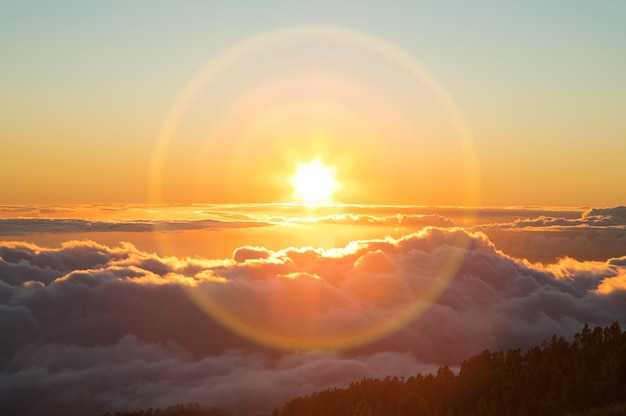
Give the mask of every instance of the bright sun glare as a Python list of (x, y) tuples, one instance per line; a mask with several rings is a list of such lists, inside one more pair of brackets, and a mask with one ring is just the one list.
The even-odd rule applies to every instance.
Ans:
[(340, 188), (340, 184), (335, 179), (336, 170), (325, 165), (321, 159), (317, 158), (308, 163), (298, 163), (295, 174), (290, 178), (290, 182), (294, 189), (294, 197), (299, 201), (309, 204), (315, 204), (332, 202), (332, 195)]

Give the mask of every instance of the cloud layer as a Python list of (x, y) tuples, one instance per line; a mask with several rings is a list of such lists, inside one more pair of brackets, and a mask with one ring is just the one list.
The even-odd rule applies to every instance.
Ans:
[[(230, 408), (242, 413), (267, 411), (295, 395), (339, 385), (364, 377), (405, 376), (446, 364), (458, 365), (461, 360), (486, 348), (495, 349), (531, 346), (555, 334), (570, 336), (586, 322), (606, 326), (615, 320), (626, 323), (626, 256), (593, 262), (566, 258), (544, 267), (513, 258), (498, 250), (485, 234), (468, 232), (458, 228), (431, 228), (397, 239), (358, 241), (338, 249), (289, 248), (275, 251), (259, 247), (241, 247), (227, 260), (163, 257), (141, 251), (126, 243), (114, 248), (87, 241), (73, 241), (53, 250), (25, 243), (3, 243), (0, 247), (0, 408), (1, 413), (40, 414), (43, 410), (87, 413), (164, 406), (189, 401)], [(303, 346), (324, 347), (343, 337), (346, 352), (308, 350)], [(407, 324), (389, 334), (375, 329), (401, 319)], [(454, 278), (437, 298), (442, 275), (451, 271)]]
[(55, 234), (70, 233), (117, 232), (141, 232), (164, 231), (205, 230), (267, 226), (268, 223), (256, 221), (223, 221), (211, 219), (183, 220), (134, 220), (130, 221), (71, 219), (47, 218), (16, 218), (0, 219), (0, 236), (20, 236), (32, 233), (51, 233)]
[(539, 216), (521, 217), (509, 222), (497, 222), (479, 225), (477, 229), (487, 233), (499, 248), (513, 256), (546, 263), (554, 262), (558, 258), (567, 256), (582, 260), (595, 260), (604, 261), (612, 257), (617, 257), (626, 253), (626, 207), (621, 206), (610, 208), (595, 208), (586, 210), (579, 215), (555, 216), (547, 212), (539, 212)]

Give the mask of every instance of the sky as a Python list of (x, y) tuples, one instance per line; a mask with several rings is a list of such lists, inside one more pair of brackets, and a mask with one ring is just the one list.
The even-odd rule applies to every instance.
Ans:
[(102, 3), (64, 2), (3, 2), (0, 6), (0, 176), (0, 414), (89, 414), (159, 408), (190, 402), (227, 409), (235, 416), (268, 414), (296, 396), (345, 386), (364, 377), (408, 377), (446, 365), (457, 372), (463, 360), (484, 350), (526, 349), (556, 335), (570, 339), (586, 325), (626, 324), (626, 208), (623, 193), (626, 175), (626, 50), (623, 2), (423, 2), (419, 1), (299, 2), (113, 2)]
[[(76, 2), (6, 2), (2, 4), (0, 47), (4, 58), (2, 73), (0, 174), (12, 180), (2, 186), (1, 203), (260, 203), (289, 201), (286, 182), (295, 160), (322, 156), (335, 165), (346, 186), (336, 200), (348, 203), (390, 203), (428, 205), (489, 205), (614, 206), (622, 202), (615, 186), (626, 173), (621, 157), (625, 149), (626, 66), (622, 2), (498, 2), (312, 2), (134, 2), (87, 4)], [(194, 89), (199, 73), (226, 61)], [(417, 74), (396, 55), (401, 54), (428, 75)], [(192, 100), (180, 109), (181, 96), (192, 89)], [(453, 110), (441, 101), (450, 100)]]

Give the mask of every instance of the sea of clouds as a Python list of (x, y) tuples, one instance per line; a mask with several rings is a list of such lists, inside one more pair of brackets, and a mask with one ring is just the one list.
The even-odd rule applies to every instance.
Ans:
[[(586, 323), (593, 325), (626, 324), (626, 289), (625, 208), (587, 210), (578, 219), (541, 216), (509, 222), (484, 224), (470, 231), (443, 217), (431, 218), (439, 223), (396, 238), (357, 241), (336, 249), (239, 247), (228, 260), (158, 256), (125, 243), (112, 247), (86, 240), (65, 242), (61, 247), (49, 248), (21, 241), (0, 242), (0, 414), (96, 414), (108, 411), (154, 408), (189, 402), (226, 408), (243, 415), (268, 412), (293, 397), (336, 386), (343, 386), (364, 377), (409, 376), (445, 365), (458, 366), (464, 358), (486, 349), (526, 348), (550, 338), (554, 334), (570, 337)], [(331, 338), (353, 326), (390, 322), (401, 308), (426, 301), (424, 312), (387, 336), (343, 350), (273, 348), (258, 343), (244, 332), (231, 330), (195, 302), (190, 292), (223, 305), (229, 313), (261, 332), (287, 334), (306, 324), (307, 335)], [(456, 259), (454, 278), (439, 297), (430, 299), (422, 296), (450, 259)], [(543, 263), (518, 254), (537, 252), (548, 241), (577, 253)], [(377, 219), (362, 217), (334, 217), (325, 221), (363, 221), (377, 225)], [(517, 242), (516, 257), (500, 248)], [(496, 229), (500, 244), (494, 244), (489, 233)], [(407, 217), (422, 226), (421, 218)]]

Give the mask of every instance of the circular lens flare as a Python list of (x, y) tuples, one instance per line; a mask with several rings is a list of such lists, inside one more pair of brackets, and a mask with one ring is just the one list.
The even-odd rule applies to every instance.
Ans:
[[(463, 260), (463, 248), (469, 247), (470, 241), (460, 232), (454, 244), (455, 248), (433, 259), (432, 275), (419, 290), (419, 301), (398, 302), (385, 299), (384, 293), (397, 293), (388, 281), (380, 280), (375, 292), (363, 294), (368, 311), (356, 322), (339, 313), (332, 314), (332, 319), (338, 321), (337, 330), (324, 332), (324, 328), (307, 321), (305, 303), (336, 306), (320, 288), (329, 279), (342, 279), (346, 273), (362, 273), (364, 267), (373, 267), (372, 276), (386, 276), (388, 267), (383, 256), (375, 253), (361, 260), (355, 257), (343, 273), (324, 275), (325, 279), (316, 279), (316, 274), (306, 273), (306, 265), (315, 255), (315, 250), (301, 251), (293, 249), (288, 260), (280, 263), (287, 269), (283, 276), (270, 281), (267, 285), (280, 284), (280, 290), (268, 290), (264, 297), (246, 297), (247, 290), (260, 285), (244, 273), (229, 281), (232, 277), (215, 279), (210, 291), (203, 291), (196, 287), (184, 287), (193, 301), (207, 314), (228, 329), (252, 341), (278, 349), (344, 349), (355, 348), (375, 341), (399, 329), (418, 317), (443, 293), (455, 276)], [(454, 134), (455, 145), (462, 157), (462, 206), (478, 206), (478, 170), (472, 140), (461, 112), (444, 87), (414, 58), (394, 45), (367, 34), (342, 28), (322, 26), (305, 26), (281, 29), (246, 39), (223, 52), (201, 69), (182, 91), (167, 114), (153, 150), (149, 182), (149, 193), (152, 204), (163, 204), (167, 178), (166, 163), (167, 157), (175, 147), (174, 138), (179, 132), (182, 119), (190, 112), (196, 99), (207, 86), (218, 84), (222, 76), (254, 52), (285, 42), (320, 39), (368, 50), (408, 73), (429, 92), (446, 115)], [(295, 197), (307, 204), (329, 202), (340, 188), (335, 169), (326, 165), (321, 158), (299, 164), (289, 179)], [(265, 268), (273, 270), (273, 262), (250, 259), (247, 266), (250, 273), (259, 273)], [(331, 252), (322, 256), (325, 264), (334, 264), (339, 258)], [(283, 311), (292, 311), (293, 320), (272, 320), (273, 316), (284, 316)], [(287, 297), (299, 291), (305, 297), (293, 298), (288, 308), (284, 307)], [(158, 233), (164, 245), (169, 244), (166, 233)], [(276, 102), (270, 102), (266, 111), (276, 110)], [(355, 256), (348, 251), (341, 256), (347, 259)], [(287, 186), (285, 179), (289, 173), (283, 172), (280, 178)], [(249, 306), (250, 313), (242, 313), (242, 306)], [(397, 141), (393, 144), (407, 146), (408, 142)], [(354, 187), (345, 182), (345, 188), (350, 191)], [(218, 145), (212, 135), (211, 145)], [(401, 176), (400, 180), (406, 181), (411, 177)], [(419, 250), (409, 252), (414, 257)], [(233, 138), (239, 146), (241, 139)], [(277, 92), (272, 87), (270, 96)], [(324, 153), (326, 159), (336, 163)]]

